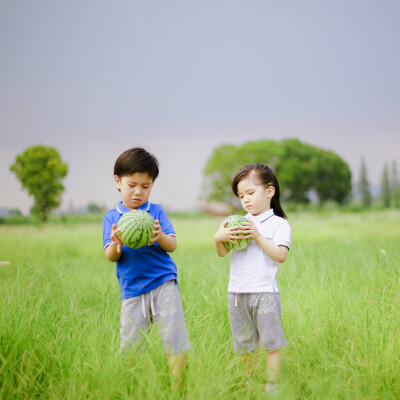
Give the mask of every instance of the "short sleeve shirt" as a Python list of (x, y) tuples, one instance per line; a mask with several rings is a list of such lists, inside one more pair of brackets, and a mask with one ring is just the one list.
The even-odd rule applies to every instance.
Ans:
[[(171, 280), (176, 280), (177, 276), (177, 269), (175, 263), (167, 252), (161, 248), (156, 241), (153, 245), (144, 247), (137, 249), (133, 249), (123, 245), (121, 256), (116, 263), (116, 274), (120, 285), (121, 293), (121, 299), (135, 297), (151, 291), (165, 282)], [(116, 208), (110, 211), (104, 216), (103, 231), (103, 245), (105, 249), (111, 242), (110, 236), (112, 229), (112, 225), (117, 223), (120, 217), (125, 213), (132, 210), (124, 206), (121, 201)], [(147, 202), (138, 209), (149, 212), (152, 217), (159, 220), (163, 233), (167, 235), (175, 236), (175, 231), (166, 213), (160, 205)]]
[[(228, 288), (228, 292), (239, 293), (279, 292), (276, 276), (278, 269), (278, 262), (269, 257), (253, 239), (247, 249), (240, 251), (233, 251), (231, 262), (230, 277)], [(255, 216), (247, 213), (246, 219), (254, 221), (257, 228), (261, 235), (276, 245), (290, 248), (291, 240), (291, 228), (287, 220), (274, 214), (273, 209), (270, 209), (262, 214)]]

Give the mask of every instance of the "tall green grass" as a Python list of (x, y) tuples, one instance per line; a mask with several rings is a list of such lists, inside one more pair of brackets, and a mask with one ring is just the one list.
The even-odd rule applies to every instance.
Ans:
[[(11, 265), (0, 265), (0, 399), (242, 399), (268, 398), (261, 386), (265, 381), (265, 360), (261, 359), (252, 385), (247, 388), (243, 385), (245, 378), (240, 358), (233, 354), (227, 308), (227, 286), (229, 274), (229, 257), (219, 259), (214, 250), (213, 235), (221, 221), (217, 218), (173, 218), (178, 238), (178, 250), (172, 255), (178, 266), (178, 277), (192, 348), (186, 355), (187, 367), (182, 391), (171, 390), (171, 381), (164, 351), (155, 329), (146, 338), (146, 354), (129, 353), (123, 357), (119, 355), (119, 289), (114, 265), (106, 260), (102, 248), (102, 227), (98, 224), (54, 224), (43, 227), (29, 226), (0, 226), (0, 261), (9, 261)], [(400, 399), (400, 211), (383, 212), (349, 214), (331, 213), (319, 214), (303, 213), (290, 215), (293, 243), (287, 261), (281, 265), (278, 277), (281, 292), (283, 326), (289, 345), (284, 350), (284, 360), (280, 394), (273, 397), (279, 399)]]

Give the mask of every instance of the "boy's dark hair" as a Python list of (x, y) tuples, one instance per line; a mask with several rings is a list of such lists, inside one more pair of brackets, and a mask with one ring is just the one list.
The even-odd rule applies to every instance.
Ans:
[(155, 156), (150, 153), (144, 149), (139, 147), (134, 147), (122, 153), (117, 159), (114, 166), (114, 175), (121, 177), (134, 174), (135, 173), (147, 173), (154, 182), (158, 176), (159, 172), (159, 165), (158, 161)]
[(279, 216), (283, 218), (287, 218), (281, 206), (280, 201), (280, 188), (279, 183), (273, 172), (273, 170), (265, 164), (259, 163), (257, 164), (250, 164), (244, 165), (234, 177), (232, 181), (232, 189), (235, 195), (238, 196), (238, 185), (241, 180), (246, 178), (250, 173), (254, 171), (260, 180), (262, 184), (266, 187), (273, 186), (275, 189), (275, 193), (271, 200), (271, 207), (273, 210), (275, 215)]

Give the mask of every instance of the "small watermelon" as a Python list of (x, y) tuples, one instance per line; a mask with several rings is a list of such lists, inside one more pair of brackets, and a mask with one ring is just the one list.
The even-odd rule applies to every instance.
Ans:
[(122, 243), (131, 248), (137, 249), (146, 246), (154, 236), (153, 234), (155, 222), (152, 216), (148, 212), (137, 209), (133, 209), (122, 215), (117, 224), (117, 227), (120, 231), (118, 235)]
[[(248, 238), (250, 239), (243, 239), (237, 240), (238, 244), (236, 245), (233, 244), (229, 242), (224, 242), (225, 247), (229, 249), (230, 250), (234, 250), (238, 251), (246, 249), (250, 244), (252, 239)], [(244, 222), (248, 222), (246, 218), (240, 215), (232, 215), (228, 217), (223, 222), (228, 221), (227, 225), (225, 227), (227, 228), (237, 226), (241, 226)], [(240, 234), (238, 234), (238, 236), (243, 236)]]

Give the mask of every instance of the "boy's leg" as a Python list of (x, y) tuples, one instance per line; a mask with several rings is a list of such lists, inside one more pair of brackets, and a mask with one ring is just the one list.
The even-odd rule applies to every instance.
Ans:
[(176, 379), (180, 381), (184, 365), (184, 357), (183, 353), (190, 349), (191, 345), (188, 337), (186, 324), (178, 287), (175, 281), (168, 281), (163, 284), (154, 290), (152, 295), (154, 300), (154, 311), (153, 318), (159, 330), (160, 336), (167, 354), (170, 370)]
[[(125, 351), (136, 343), (142, 338), (143, 334), (149, 327), (149, 319), (147, 312), (144, 295), (126, 299), (122, 299), (120, 320), (121, 324), (120, 337), (121, 335), (120, 351)], [(138, 348), (138, 351), (144, 351), (144, 343), (141, 343)]]

